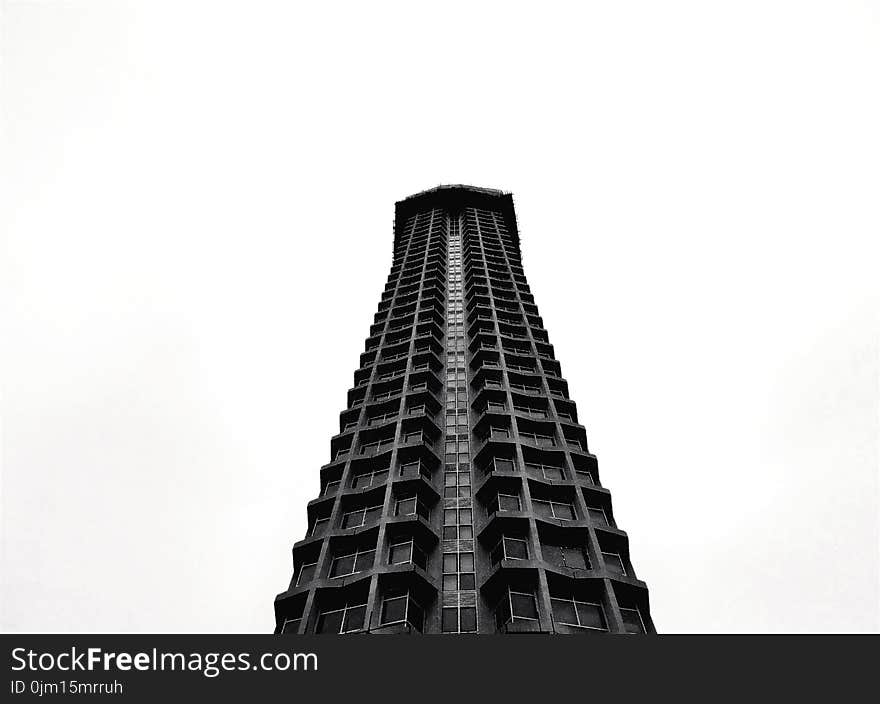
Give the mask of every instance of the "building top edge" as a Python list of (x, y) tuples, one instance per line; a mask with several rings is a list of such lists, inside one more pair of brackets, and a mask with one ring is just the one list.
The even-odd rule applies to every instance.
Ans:
[(502, 190), (462, 184), (442, 184), (435, 187), (410, 195), (397, 203), (404, 203), (411, 200), (432, 194), (443, 192), (458, 191), (464, 193), (475, 193), (499, 197), (509, 195)]

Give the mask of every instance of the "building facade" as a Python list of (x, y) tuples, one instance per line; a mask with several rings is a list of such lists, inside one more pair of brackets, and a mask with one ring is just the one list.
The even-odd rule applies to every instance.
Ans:
[(340, 419), (340, 433), (331, 439), (331, 461), (320, 469), (320, 495), (308, 504), (308, 535), (293, 546), (293, 576), (288, 590), (275, 597), (276, 633), (653, 633), (646, 584), (635, 577), (626, 534), (615, 525), (610, 493), (601, 485), (596, 457), (588, 452), (587, 437), (524, 274), (512, 197), (497, 190), (445, 185), (396, 203), (392, 268)]

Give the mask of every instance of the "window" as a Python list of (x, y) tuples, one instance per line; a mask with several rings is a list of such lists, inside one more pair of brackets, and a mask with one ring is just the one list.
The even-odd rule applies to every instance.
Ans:
[(572, 598), (557, 598), (551, 597), (551, 606), (555, 623), (585, 629), (607, 631), (607, 626), (603, 609), (600, 604), (583, 601)]
[(423, 569), (427, 569), (427, 558), (425, 553), (415, 542), (412, 538), (391, 545), (389, 552), (389, 564), (415, 564)]
[(329, 524), (330, 519), (328, 515), (328, 517), (320, 517), (316, 518), (312, 526), (312, 529), (309, 534), (312, 537), (323, 535), (326, 531)]
[(467, 525), (472, 524), (472, 509), (464, 509), (466, 508), (456, 509), (444, 509), (444, 525), (468, 524)]
[(431, 477), (431, 473), (427, 466), (418, 461), (411, 462), (400, 464), (400, 476), (422, 476), (429, 480)]
[(642, 618), (638, 608), (625, 608), (621, 607), (620, 610), (624, 625), (625, 634), (643, 634), (647, 632)]
[(423, 442), (430, 445), (432, 442), (428, 436), (424, 435), (422, 431), (415, 432), (411, 432), (404, 435), (404, 443), (416, 443)]
[(443, 633), (464, 633), (476, 631), (476, 609), (473, 607), (444, 607), (441, 613), (441, 628)]
[(297, 577), (295, 586), (302, 586), (312, 579), (316, 570), (317, 562), (314, 562), (301, 565)]
[(564, 478), (563, 471), (560, 467), (535, 463), (526, 463), (526, 470), (530, 475), (547, 480), (561, 480)]
[(359, 509), (344, 513), (342, 517), (341, 528), (351, 528), (369, 524), (378, 520), (381, 514), (382, 505)]
[(385, 483), (388, 476), (388, 470), (385, 469), (355, 475), (352, 480), (352, 487), (356, 489), (364, 488)]
[(555, 439), (551, 436), (549, 436), (531, 432), (524, 432), (520, 431), (519, 435), (521, 439), (542, 447), (548, 447), (555, 446)]
[(365, 443), (361, 446), (360, 454), (376, 454), (385, 450), (393, 445), (393, 438), (387, 438), (381, 440)]
[[(533, 386), (525, 384), (519, 383), (511, 383), (510, 385), (511, 389), (527, 393), (540, 393), (540, 386)], [(514, 335), (514, 337), (519, 337), (521, 336)]]
[(393, 419), (397, 418), (397, 413), (390, 412), (388, 413), (382, 414), (370, 417), (368, 423), (369, 426), (380, 424)]
[(509, 439), (510, 434), (509, 429), (505, 428), (495, 427), (491, 427), (489, 437), (493, 440), (504, 440)]
[(625, 576), (627, 574), (624, 565), (623, 560), (620, 554), (611, 552), (603, 552), (602, 555), (608, 572)]
[(443, 553), (442, 569), (443, 573), (443, 587), (444, 591), (469, 590), (475, 589), (474, 558), (474, 552), (452, 553)]
[(380, 625), (388, 625), (400, 623), (407, 623), (413, 628), (421, 632), (423, 628), (424, 612), (422, 608), (409, 592), (399, 590), (390, 592), (383, 597), (380, 621)]
[(496, 608), (495, 614), (496, 618), (496, 625), (500, 631), (508, 623), (520, 621), (534, 622), (538, 620), (537, 600), (534, 594), (512, 590), (508, 590)]
[(469, 525), (461, 525), (457, 526), (443, 526), (443, 540), (471, 540), (473, 537), (473, 527)]
[(563, 520), (572, 520), (576, 518), (575, 510), (570, 503), (565, 503), (552, 501), (533, 499), (533, 504), (537, 515), (550, 518), (555, 518)]
[(281, 629), (281, 633), (297, 633), (299, 629), (302, 620), (301, 616), (294, 619), (285, 619)]
[(573, 569), (587, 570), (591, 568), (586, 552), (583, 547), (546, 544), (541, 543), (541, 549), (544, 560), (552, 564)]
[(588, 506), (588, 513), (591, 520), (598, 525), (611, 526), (603, 507), (598, 507)]
[(474, 553), (469, 552), (463, 553), (443, 553), (443, 569), (444, 573), (462, 572), (474, 572)]
[(429, 511), (426, 505), (417, 497), (413, 496), (397, 500), (395, 507), (395, 516), (405, 516), (416, 515), (420, 516), (426, 520), (429, 520)]
[(358, 631), (363, 629), (366, 610), (366, 603), (354, 605), (346, 604), (344, 607), (321, 612), (318, 617), (315, 630), (316, 633), (340, 634)]
[(492, 465), (489, 468), (490, 471), (513, 472), (515, 468), (515, 465), (512, 459), (506, 458), (494, 457)]
[(357, 573), (369, 569), (373, 565), (375, 554), (375, 549), (368, 549), (366, 550), (358, 549), (354, 552), (334, 557), (331, 564), (330, 573), (330, 578), (342, 577)]
[(588, 470), (584, 470), (576, 469), (576, 475), (587, 483), (592, 485), (596, 484), (595, 483), (592, 473)]
[(489, 504), (487, 508), (488, 516), (501, 511), (517, 511), (521, 510), (521, 503), (518, 495), (514, 495), (498, 493)]
[(505, 559), (528, 559), (528, 544), (525, 539), (503, 536), (496, 546), (492, 550), (490, 554), (492, 564), (495, 565)]
[(322, 491), (322, 496), (328, 496), (336, 493), (340, 484), (340, 480), (336, 480), (332, 481), (328, 481), (325, 485), (323, 493)]

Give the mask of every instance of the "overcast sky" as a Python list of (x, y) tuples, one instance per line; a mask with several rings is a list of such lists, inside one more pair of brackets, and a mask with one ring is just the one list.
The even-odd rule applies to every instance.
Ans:
[(3, 629), (15, 631), (271, 632), (274, 596), (290, 582), (292, 544), (305, 534), (305, 503), (319, 493), (319, 475), (391, 264), (393, 201), (440, 183), (469, 183), (513, 192), (520, 222), (525, 270), (631, 547), (634, 569), (649, 585), (653, 617), (660, 632), (878, 631), (878, 463), (880, 191), (880, 10), (877, 2), (721, 2), (459, 3), (73, 2), (4, 2), (1, 70), (5, 116), (3, 286)]

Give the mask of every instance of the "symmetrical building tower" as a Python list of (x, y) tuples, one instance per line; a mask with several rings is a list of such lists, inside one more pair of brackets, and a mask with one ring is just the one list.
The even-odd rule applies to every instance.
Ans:
[(336, 435), (331, 441), (331, 461), (320, 469), (320, 496), (308, 504), (308, 535), (293, 546), (294, 573), (289, 588), (275, 599), (276, 633), (653, 633), (646, 584), (636, 578), (629, 556), (627, 536), (614, 522), (610, 493), (601, 485), (595, 456), (588, 452), (587, 439), (524, 274), (512, 196), (495, 190), (450, 185), (419, 193), (396, 204), (393, 263)]

